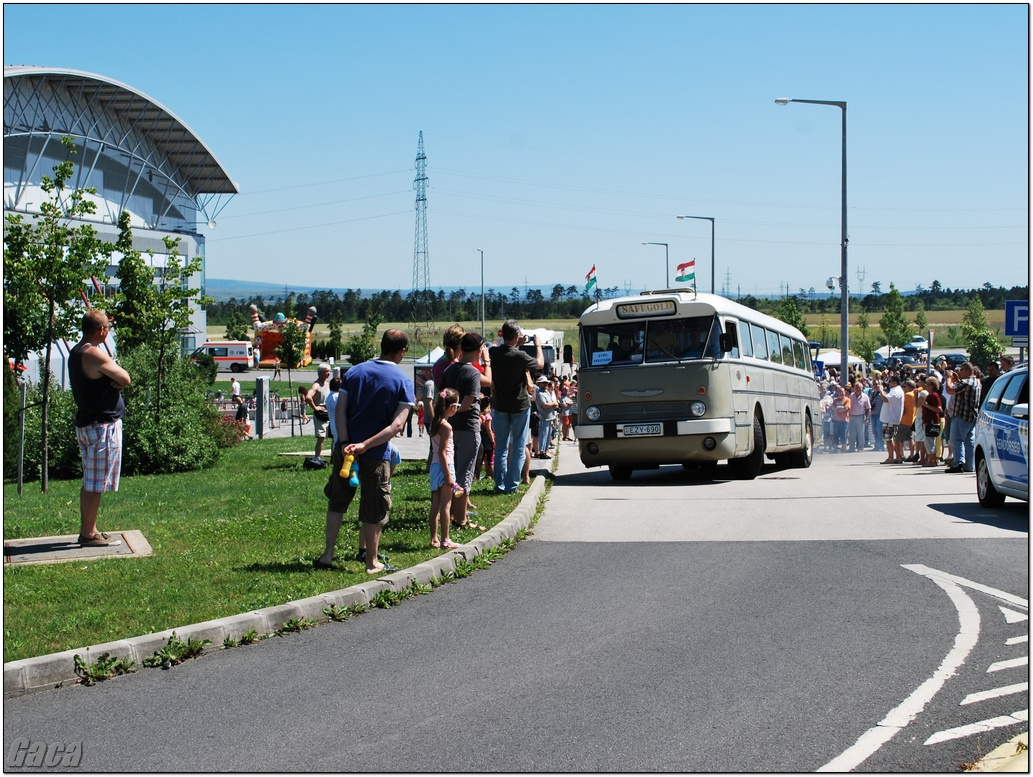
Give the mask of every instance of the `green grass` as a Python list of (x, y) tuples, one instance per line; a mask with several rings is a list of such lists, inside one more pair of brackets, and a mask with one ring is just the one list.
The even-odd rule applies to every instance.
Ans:
[[(316, 571), (311, 563), (323, 550), (326, 504), (322, 491), (328, 471), (304, 471), (301, 457), (278, 457), (276, 453), (311, 448), (311, 439), (304, 437), (247, 442), (227, 451), (215, 467), (199, 472), (122, 478), (119, 492), (104, 495), (98, 524), (103, 531), (141, 530), (155, 552), (144, 559), (113, 558), (39, 566), (16, 566), (4, 569), (4, 662), (170, 629), (300, 599), (367, 581), (364, 564), (354, 560), (358, 542), (357, 501), (348, 513), (338, 542), (335, 569)], [(404, 569), (443, 552), (429, 547), (429, 485), (424, 463), (407, 461), (400, 465), (393, 480), (393, 509), (380, 546), (393, 565)], [(11, 482), (4, 485), (4, 539), (76, 534), (79, 526), (78, 495), (81, 481), (51, 481), (49, 494), (38, 494), (38, 484), (27, 484), (20, 498)], [(477, 522), (492, 527), (513, 510), (526, 488), (511, 496), (495, 495), (488, 480), (475, 483), (472, 496), (479, 509)], [(459, 543), (477, 536), (471, 531), (452, 532)]]

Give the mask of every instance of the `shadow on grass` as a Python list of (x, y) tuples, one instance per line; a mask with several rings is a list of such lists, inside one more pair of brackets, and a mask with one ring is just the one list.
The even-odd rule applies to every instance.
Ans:
[(312, 560), (292, 560), (294, 561), (276, 562), (256, 562), (237, 568), (241, 571), (259, 573), (288, 573), (311, 572), (315, 570)]

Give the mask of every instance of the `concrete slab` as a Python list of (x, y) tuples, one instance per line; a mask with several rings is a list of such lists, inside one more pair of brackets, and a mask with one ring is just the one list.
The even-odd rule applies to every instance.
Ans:
[(53, 564), (104, 558), (138, 558), (153, 555), (153, 550), (142, 533), (136, 530), (106, 533), (122, 539), (121, 545), (100, 547), (83, 547), (78, 544), (78, 535), (68, 535), (8, 540), (4, 540), (4, 566)]

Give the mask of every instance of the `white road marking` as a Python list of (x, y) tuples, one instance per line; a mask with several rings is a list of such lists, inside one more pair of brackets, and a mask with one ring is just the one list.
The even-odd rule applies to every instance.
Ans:
[(1029, 619), (1028, 613), (1020, 613), (1000, 605), (999, 608), (1004, 615), (1008, 624), (1025, 621)]
[(1028, 665), (1028, 656), (1024, 656), (1022, 657), (1000, 661), (993, 664), (986, 671), (990, 673), (1016, 667)]
[(855, 744), (831, 761), (817, 770), (820, 772), (844, 772), (853, 770), (876, 752), (894, 736), (915, 719), (941, 688), (947, 680), (954, 676), (973, 649), (978, 639), (980, 624), (980, 616), (976, 605), (962, 589), (958, 578), (921, 565), (903, 565), (904, 568), (927, 577), (944, 590), (955, 605), (959, 619), (959, 629), (954, 646), (931, 677), (924, 682), (906, 699), (886, 715), (884, 719), (864, 733)]
[(1000, 716), (964, 726), (938, 732), (927, 739), (924, 744), (929, 745), (937, 744), (942, 742), (988, 732), (995, 729), (1018, 724), (1028, 721), (1028, 710), (1020, 710), (1008, 716)]
[(1011, 645), (1023, 643), (1028, 643), (1029, 639), (1028, 634), (1010, 638), (1006, 641), (1006, 645)]
[(962, 706), (1004, 696), (1028, 691), (1029, 685), (1028, 681), (1016, 684), (980, 692), (970, 694), (959, 703)]
[(978, 591), (1027, 610), (1029, 606), (1028, 600), (998, 589), (993, 588), (953, 575), (921, 565), (902, 565), (906, 568), (919, 574), (931, 577), (939, 577), (953, 582), (961, 586)]

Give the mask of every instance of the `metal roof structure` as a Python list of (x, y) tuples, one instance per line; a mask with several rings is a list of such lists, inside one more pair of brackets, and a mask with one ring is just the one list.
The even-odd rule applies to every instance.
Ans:
[[(143, 179), (160, 189), (169, 205), (186, 196), (208, 219), (213, 218), (239, 190), (213, 153), (185, 123), (160, 103), (132, 87), (102, 76), (75, 70), (25, 66), (4, 67), (4, 132), (6, 157), (8, 139), (23, 138), (30, 140), (59, 141), (62, 135), (73, 136), (84, 148), (103, 153), (118, 152), (126, 161), (125, 201), (129, 199)], [(30, 156), (24, 164), (26, 177), (32, 177), (34, 160)], [(155, 214), (156, 222), (164, 218), (166, 213)]]

